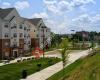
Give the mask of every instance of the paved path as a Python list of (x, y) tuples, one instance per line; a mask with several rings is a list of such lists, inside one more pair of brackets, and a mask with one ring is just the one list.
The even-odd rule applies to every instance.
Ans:
[[(56, 63), (56, 64), (44, 69), (29, 76), (25, 79), (20, 79), (23, 80), (46, 80), (47, 79), (54, 74), (61, 70), (62, 70), (63, 66), (62, 68), (62, 62), (58, 62), (60, 63)], [(71, 53), (69, 56), (69, 63), (65, 66), (67, 66), (72, 63), (76, 61), (78, 59), (82, 57), (84, 57), (89, 54), (89, 52), (88, 54), (89, 50), (86, 50), (81, 52), (75, 53)], [(51, 55), (50, 56), (51, 58)]]
[[(27, 57), (21, 57), (14, 59), (16, 60), (12, 60), (8, 63), (5, 63), (5, 62), (6, 61), (8, 60), (4, 60), (4, 62), (2, 62), (1, 64), (0, 62), (0, 66), (1, 66), (5, 65), (10, 64), (18, 62), (16, 61), (19, 60), (23, 61), (23, 59), (33, 58), (35, 56), (31, 56)], [(56, 52), (56, 50), (51, 51), (45, 52), (45, 54)], [(54, 58), (54, 55), (53, 56)], [(50, 56), (49, 55), (49, 57), (50, 57)]]
[(31, 57), (21, 57), (14, 59), (16, 60), (12, 60), (8, 63), (5, 63), (5, 62), (6, 61), (8, 60), (4, 60), (4, 62), (2, 62), (1, 64), (0, 62), (0, 66), (7, 65), (8, 64), (17, 63), (17, 60), (19, 60), (23, 61), (23, 59), (33, 58), (33, 56), (29, 56)]

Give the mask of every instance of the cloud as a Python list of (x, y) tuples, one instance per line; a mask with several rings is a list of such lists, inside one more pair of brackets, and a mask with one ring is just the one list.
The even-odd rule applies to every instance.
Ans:
[(8, 2), (3, 2), (1, 6), (2, 8), (6, 8), (11, 7), (11, 4)]
[(27, 8), (31, 7), (29, 6), (31, 5), (27, 2), (29, 1), (17, 1), (14, 6), (18, 9), (22, 9), (20, 10)]
[[(95, 0), (43, 0), (44, 3), (48, 11), (50, 11), (55, 14), (59, 14), (71, 11), (76, 8), (84, 9), (85, 11), (85, 7), (84, 6), (88, 5), (89, 4), (95, 4)], [(82, 7), (82, 6), (83, 6), (83, 7)]]
[(88, 14), (83, 14), (78, 17), (79, 18), (72, 19), (72, 21), (76, 21), (82, 23), (86, 23), (84, 24), (89, 23), (90, 23), (92, 19), (91, 18)]
[(55, 0), (44, 0), (42, 1), (46, 4), (54, 4), (58, 2)]
[(69, 11), (73, 9), (72, 5), (74, 5), (69, 3), (70, 2), (64, 1), (60, 1), (58, 4), (58, 9), (61, 11), (66, 12), (64, 11)]
[(52, 31), (56, 33), (71, 33), (70, 29), (71, 30), (74, 29), (76, 31), (84, 30), (89, 31), (100, 31), (99, 26), (100, 28), (100, 14), (97, 14), (93, 15), (85, 13), (85, 14), (78, 15), (74, 18), (72, 19), (68, 17), (65, 16), (61, 18), (62, 20), (61, 21), (57, 19), (53, 19), (49, 18), (45, 21), (46, 25), (51, 28)]
[(42, 12), (40, 13), (35, 13), (30, 17), (33, 18), (48, 18), (48, 14), (46, 12)]
[(74, 0), (70, 3), (73, 3), (75, 7), (76, 6), (81, 6), (86, 5), (92, 3), (90, 4), (95, 4), (95, 0)]
[(81, 29), (89, 31), (91, 30), (95, 30), (98, 29), (98, 31), (100, 31), (99, 26), (100, 28), (100, 22), (99, 24), (100, 20), (100, 14), (91, 15), (87, 14), (83, 14), (81, 15), (77, 18), (72, 19), (72, 24), (75, 26), (79, 27), (80, 30), (83, 30)]

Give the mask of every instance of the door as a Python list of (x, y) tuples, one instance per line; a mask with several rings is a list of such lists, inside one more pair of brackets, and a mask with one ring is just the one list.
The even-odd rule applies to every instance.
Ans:
[(18, 56), (18, 51), (13, 51), (13, 55), (16, 59)]

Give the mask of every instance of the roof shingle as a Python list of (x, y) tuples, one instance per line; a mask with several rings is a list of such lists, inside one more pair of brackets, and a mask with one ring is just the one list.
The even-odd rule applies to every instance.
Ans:
[(38, 24), (41, 19), (42, 21), (42, 18), (35, 18), (33, 19), (28, 19), (28, 21), (29, 21), (36, 26), (38, 25), (36, 24)]
[(10, 8), (4, 9), (0, 8), (0, 18), (4, 19), (14, 8)]

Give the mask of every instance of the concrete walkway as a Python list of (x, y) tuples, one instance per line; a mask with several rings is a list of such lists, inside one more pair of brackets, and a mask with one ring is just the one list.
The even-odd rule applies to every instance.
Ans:
[[(56, 64), (44, 69), (29, 76), (25, 79), (20, 79), (23, 80), (46, 80), (47, 79), (54, 74), (61, 70), (62, 70), (63, 66), (62, 67), (62, 62), (60, 62)], [(81, 52), (75, 53), (71, 53), (69, 56), (69, 61), (67, 65), (65, 66), (67, 66), (72, 63), (76, 61), (78, 59), (82, 57), (84, 57), (88, 55), (89, 54), (89, 50), (86, 50)], [(50, 57), (51, 57), (51, 56), (50, 55)]]
[(34, 56), (29, 56), (31, 57), (20, 57), (10, 61), (9, 63), (5, 63), (5, 62), (6, 61), (8, 60), (4, 60), (4, 62), (1, 63), (0, 62), (0, 66), (7, 65), (8, 64), (17, 63), (18, 60), (23, 61), (23, 59), (34, 58)]
[[(6, 61), (8, 60), (4, 60), (4, 62), (1, 63), (0, 62), (0, 66), (7, 65), (8, 64), (17, 63), (18, 59), (19, 60), (23, 61), (23, 59), (34, 58), (36, 56), (31, 56), (27, 57), (20, 57), (10, 61), (9, 63), (5, 63), (5, 62)], [(44, 54), (52, 53), (56, 51), (58, 49), (51, 51), (44, 52), (46, 53)], [(41, 55), (41, 57), (42, 57), (42, 56)], [(50, 56), (49, 55), (49, 57), (50, 57)], [(53, 57), (54, 57), (54, 56), (53, 55)]]

